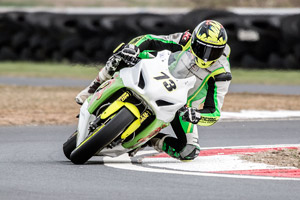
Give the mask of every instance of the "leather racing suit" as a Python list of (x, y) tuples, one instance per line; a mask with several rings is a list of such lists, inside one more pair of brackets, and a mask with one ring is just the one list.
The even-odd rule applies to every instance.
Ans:
[[(176, 33), (168, 35), (161, 35), (159, 36), (150, 34), (137, 37), (130, 41), (129, 43), (137, 46), (140, 50), (140, 57), (145, 58), (149, 58), (151, 54), (156, 54), (156, 52), (166, 49), (175, 53), (171, 54), (169, 61), (171, 74), (177, 78), (184, 78), (192, 76), (196, 76), (196, 82), (194, 88), (189, 91), (188, 95), (187, 106), (200, 109), (201, 117), (197, 125), (204, 126), (210, 126), (217, 122), (221, 115), (221, 109), (232, 78), (230, 70), (229, 56), (230, 54), (230, 47), (226, 45), (223, 55), (208, 68), (199, 68), (195, 61), (195, 56), (191, 53), (190, 46), (190, 38), (191, 34), (188, 31), (183, 33)], [(191, 160), (197, 157), (199, 153), (200, 147), (198, 143), (198, 130), (196, 125), (182, 120), (180, 116), (177, 115), (171, 124), (177, 138), (171, 137), (167, 135), (160, 133), (156, 136), (161, 139), (164, 138), (160, 145), (159, 149), (161, 149), (172, 157), (182, 160)]]

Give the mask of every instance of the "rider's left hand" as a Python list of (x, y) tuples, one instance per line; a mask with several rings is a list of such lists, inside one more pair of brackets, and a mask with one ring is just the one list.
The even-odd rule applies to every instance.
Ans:
[(201, 118), (201, 114), (196, 108), (190, 107), (184, 107), (179, 110), (179, 114), (182, 118), (182, 120), (190, 122), (194, 124), (197, 124)]
[(140, 52), (139, 48), (136, 46), (132, 44), (127, 44), (127, 46), (126, 44), (122, 50), (121, 49), (120, 55), (126, 64), (131, 64), (135, 62), (136, 62), (138, 56)]

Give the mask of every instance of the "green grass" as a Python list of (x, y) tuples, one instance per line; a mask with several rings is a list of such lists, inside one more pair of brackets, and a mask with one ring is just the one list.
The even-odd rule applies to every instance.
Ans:
[[(95, 78), (99, 70), (100, 66), (88, 66), (78, 65), (51, 63), (44, 63), (22, 62), (0, 62), (0, 76), (23, 77), (39, 77), (58, 78), (81, 79), (88, 79), (90, 80)], [(259, 84), (266, 84), (289, 85), (300, 85), (300, 70), (279, 71), (277, 70), (253, 70), (239, 69), (233, 68), (232, 71), (233, 80), (232, 83)]]
[(233, 68), (232, 71), (233, 80), (231, 81), (234, 83), (261, 84), (292, 85), (300, 85), (300, 70), (267, 70), (265, 69), (261, 70), (237, 69)]
[(37, 77), (58, 78), (81, 79), (94, 79), (98, 72), (100, 67), (91, 66), (77, 65), (66, 64), (58, 63), (44, 63), (24, 62), (0, 62), (0, 76), (21, 77)]

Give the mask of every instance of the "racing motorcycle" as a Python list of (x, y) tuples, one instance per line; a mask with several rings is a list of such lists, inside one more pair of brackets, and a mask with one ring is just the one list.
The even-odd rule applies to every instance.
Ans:
[(141, 59), (135, 66), (124, 68), (114, 74), (113, 78), (101, 84), (94, 94), (89, 97), (83, 104), (80, 109), (78, 128), (63, 145), (63, 149), (65, 156), (75, 164), (83, 164), (89, 160), (92, 156), (106, 156), (115, 157), (132, 151), (142, 146), (164, 128), (168, 126), (175, 116), (177, 111), (186, 104), (188, 91), (194, 86), (196, 79), (194, 76), (188, 78), (180, 79), (176, 78), (170, 73), (168, 65), (169, 52), (164, 51), (159, 53), (154, 59)]

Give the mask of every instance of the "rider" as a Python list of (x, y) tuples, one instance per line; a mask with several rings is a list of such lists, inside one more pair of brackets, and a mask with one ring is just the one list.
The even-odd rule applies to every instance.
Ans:
[(87, 97), (95, 92), (101, 83), (111, 78), (114, 72), (120, 70), (119, 64), (120, 60), (116, 53), (119, 52), (119, 54), (126, 63), (132, 63), (137, 57), (142, 58), (149, 58), (154, 57), (159, 50), (168, 50), (174, 53), (169, 57), (170, 71), (175, 78), (195, 76), (197, 79), (194, 87), (189, 91), (187, 103), (186, 107), (178, 111), (174, 119), (171, 124), (177, 138), (175, 138), (167, 134), (160, 133), (150, 140), (150, 146), (152, 146), (158, 151), (163, 151), (172, 157), (182, 160), (193, 160), (199, 155), (200, 149), (198, 141), (198, 133), (196, 125), (205, 126), (210, 126), (217, 122), (220, 117), (221, 108), (231, 80), (232, 79), (229, 61), (230, 48), (227, 43), (227, 35), (225, 29), (219, 22), (212, 20), (205, 20), (196, 26), (192, 34), (187, 31), (182, 33), (176, 33), (168, 35), (161, 35), (159, 36), (150, 34), (137, 37), (132, 40), (126, 45), (122, 44), (114, 50), (114, 55), (110, 57), (105, 66), (101, 70), (95, 80), (86, 88), (76, 96), (76, 102), (82, 104)]

